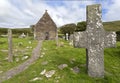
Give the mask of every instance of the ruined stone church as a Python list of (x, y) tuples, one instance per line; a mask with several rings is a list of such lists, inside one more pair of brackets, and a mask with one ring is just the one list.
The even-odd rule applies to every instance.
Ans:
[(57, 31), (57, 26), (56, 25), (48, 13), (47, 11), (47, 9), (41, 18), (34, 26), (34, 38), (38, 40), (55, 40), (56, 39)]

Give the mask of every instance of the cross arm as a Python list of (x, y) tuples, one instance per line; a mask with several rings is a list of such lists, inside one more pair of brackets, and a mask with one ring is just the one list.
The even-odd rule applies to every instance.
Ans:
[(74, 32), (73, 39), (73, 40), (74, 47), (77, 47), (86, 48), (87, 43), (86, 42), (86, 32)]
[(104, 43), (105, 47), (106, 48), (111, 47), (115, 47), (116, 45), (116, 33), (114, 32), (106, 32), (105, 35), (105, 39), (104, 37), (105, 41)]

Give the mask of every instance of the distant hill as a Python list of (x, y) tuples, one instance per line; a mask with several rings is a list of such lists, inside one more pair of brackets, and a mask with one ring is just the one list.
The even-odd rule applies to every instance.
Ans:
[(104, 29), (108, 31), (120, 31), (120, 21), (114, 21), (110, 22), (103, 22)]
[[(30, 33), (31, 33), (31, 29), (29, 28), (14, 28), (16, 29), (12, 29), (12, 33), (15, 34)], [(8, 28), (0, 28), (0, 34), (7, 34)]]
[[(108, 31), (120, 31), (120, 21), (114, 21), (110, 22), (103, 22), (104, 29)], [(29, 28), (15, 28), (17, 29), (12, 29), (13, 34), (17, 34), (26, 33), (31, 33), (31, 29)], [(0, 28), (0, 34), (6, 34), (7, 33), (7, 29), (9, 28)]]

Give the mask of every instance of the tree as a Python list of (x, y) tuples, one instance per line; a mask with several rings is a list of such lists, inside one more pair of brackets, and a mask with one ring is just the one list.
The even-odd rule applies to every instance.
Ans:
[(60, 27), (60, 32), (63, 34), (67, 34), (65, 33), (72, 34), (73, 34), (74, 30), (75, 32), (76, 26), (74, 23), (70, 23), (72, 24), (67, 24)]
[(32, 32), (33, 34), (34, 30), (35, 25), (30, 25), (31, 32)]
[(120, 41), (120, 31), (118, 31), (116, 32), (117, 36), (117, 41)]
[(75, 31), (85, 31), (86, 29), (86, 21), (81, 21), (83, 22), (78, 22), (77, 25), (77, 27)]
[(60, 27), (60, 32), (65, 35), (63, 36), (65, 36), (67, 32), (69, 37), (71, 35), (69, 34), (73, 34), (73, 32), (74, 32), (76, 28), (76, 24), (72, 23), (71, 24), (67, 24)]

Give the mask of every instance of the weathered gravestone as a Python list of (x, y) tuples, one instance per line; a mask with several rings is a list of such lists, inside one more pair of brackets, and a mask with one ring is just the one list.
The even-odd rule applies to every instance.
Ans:
[(12, 49), (12, 30), (10, 29), (8, 29), (8, 60), (9, 62), (13, 62), (13, 58)]
[(18, 37), (21, 38), (25, 38), (27, 36), (23, 33)]
[(56, 44), (58, 47), (58, 31), (56, 34)]
[(73, 35), (72, 33), (69, 37), (69, 45), (73, 46)]
[(66, 33), (66, 40), (69, 40), (68, 33)]
[(116, 41), (116, 36), (115, 32), (108, 32), (104, 31), (101, 19), (101, 5), (99, 4), (95, 5), (93, 5), (87, 6), (87, 27), (86, 31), (82, 32), (75, 32), (74, 35), (74, 46), (80, 48), (78, 47), (86, 48), (87, 50), (86, 56), (87, 63), (86, 67), (87, 66), (89, 76), (94, 77), (104, 77), (104, 48), (111, 47), (115, 47)]

